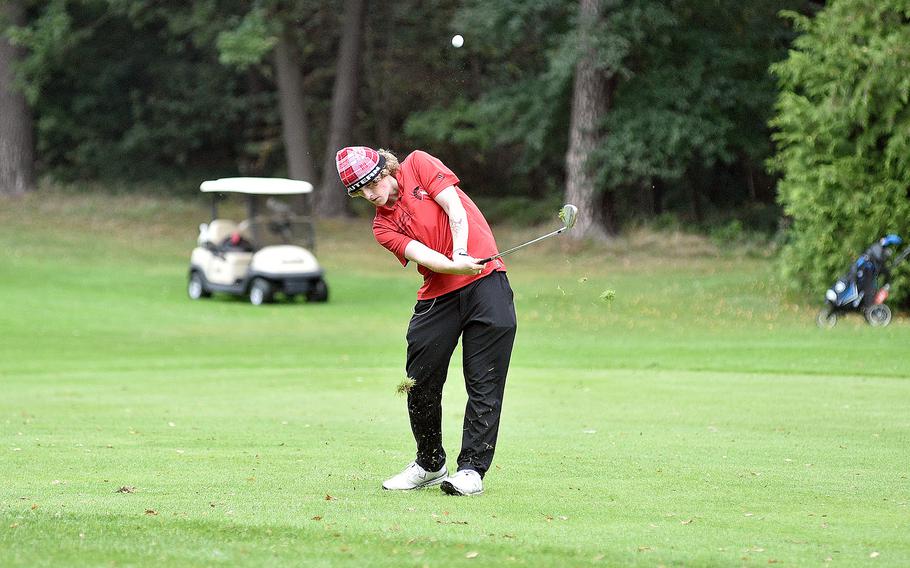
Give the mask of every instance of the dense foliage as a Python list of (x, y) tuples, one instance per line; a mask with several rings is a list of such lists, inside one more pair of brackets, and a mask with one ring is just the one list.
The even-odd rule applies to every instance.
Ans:
[[(713, 210), (773, 203), (773, 179), (763, 172), (762, 162), (770, 153), (768, 121), (776, 91), (767, 66), (785, 55), (792, 33), (776, 13), (783, 8), (806, 9), (810, 3), (779, 0), (762, 0), (746, 3), (724, 0), (676, 1), (637, 0), (605, 2), (608, 14), (598, 33), (598, 52), (604, 69), (614, 77), (611, 106), (604, 128), (603, 144), (593, 160), (600, 174), (600, 190), (617, 193), (626, 218), (670, 211), (701, 221)], [(518, 194), (547, 194), (562, 185), (575, 42), (574, 3), (540, 0), (503, 2), (468, 2), (458, 15), (456, 27), (472, 31), (467, 48), (488, 62), (475, 77), (475, 87), (425, 112), (412, 114), (406, 125), (408, 133), (425, 141), (477, 148), (491, 156), (507, 151), (510, 179), (503, 190)], [(762, 227), (773, 229), (775, 214)]]
[[(910, 236), (910, 106), (910, 3), (905, 0), (836, 0), (814, 19), (789, 14), (803, 32), (786, 60), (774, 66), (782, 91), (778, 101), (774, 138), (780, 148), (772, 163), (783, 175), (779, 188), (780, 200), (793, 224), (783, 255), (783, 266), (790, 282), (815, 290), (824, 290), (866, 246), (886, 233), (898, 233), (906, 239)], [(896, 288), (907, 298), (906, 284)]]
[[(28, 25), (11, 32), (31, 53), (20, 68), (35, 113), (40, 173), (66, 179), (176, 180), (228, 174), (283, 175), (286, 171), (275, 74), (269, 54), (281, 29), (290, 29), (299, 52), (311, 148), (322, 150), (326, 144), (339, 38), (345, 33), (344, 1), (238, 0), (20, 0), (28, 6)], [(609, 106), (598, 151), (588, 161), (598, 174), (598, 192), (612, 194), (621, 222), (666, 215), (701, 224), (738, 216), (748, 227), (775, 229), (774, 178), (761, 168), (771, 151), (768, 122), (776, 91), (767, 65), (783, 58), (793, 36), (790, 24), (777, 16), (781, 8), (809, 14), (812, 0), (602, 0), (604, 20), (597, 23), (596, 47), (602, 71), (610, 76)], [(383, 146), (403, 154), (418, 146), (444, 157), (477, 197), (554, 201), (563, 193), (574, 65), (577, 60), (577, 0), (521, 0), (449, 2), (434, 0), (425, 2), (370, 3), (363, 36), (359, 101), (352, 142)], [(455, 32), (466, 37), (464, 48), (454, 49), (448, 41)], [(313, 157), (317, 170), (324, 163), (321, 156)]]

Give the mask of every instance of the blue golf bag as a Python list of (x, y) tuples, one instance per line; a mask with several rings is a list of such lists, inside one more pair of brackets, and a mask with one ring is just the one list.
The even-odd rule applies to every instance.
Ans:
[[(892, 316), (891, 310), (885, 302), (889, 296), (891, 271), (887, 261), (893, 252), (893, 247), (900, 245), (903, 241), (898, 235), (890, 234), (872, 244), (851, 266), (850, 270), (839, 278), (825, 294), (826, 304), (818, 314), (816, 320), (819, 327), (830, 328), (836, 325), (838, 316), (852, 311), (861, 312), (871, 326), (885, 326), (890, 323)], [(891, 269), (904, 260), (910, 252), (910, 247), (906, 248), (891, 265)]]

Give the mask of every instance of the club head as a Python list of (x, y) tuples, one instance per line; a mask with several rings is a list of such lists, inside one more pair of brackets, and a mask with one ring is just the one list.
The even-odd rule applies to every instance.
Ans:
[(561, 209), (559, 213), (559, 217), (566, 229), (573, 228), (576, 222), (578, 211), (577, 207), (571, 204), (566, 204)]

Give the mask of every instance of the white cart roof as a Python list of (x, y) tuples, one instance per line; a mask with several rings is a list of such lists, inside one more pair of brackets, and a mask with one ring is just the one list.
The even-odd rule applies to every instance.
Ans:
[(200, 185), (201, 192), (234, 193), (265, 195), (285, 195), (309, 193), (313, 191), (313, 186), (310, 182), (280, 178), (236, 177), (205, 181)]

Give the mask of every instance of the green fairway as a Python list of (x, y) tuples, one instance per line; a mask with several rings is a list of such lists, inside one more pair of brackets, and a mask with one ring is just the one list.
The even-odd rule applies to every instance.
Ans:
[[(815, 307), (784, 297), (771, 260), (716, 252), (700, 239), (675, 235), (628, 238), (617, 244), (566, 252), (556, 239), (507, 259), (519, 321), (496, 458), (480, 497), (447, 497), (437, 489), (405, 493), (383, 492), (379, 484), (414, 458), (404, 399), (394, 391), (404, 377), (405, 332), (420, 278), (372, 241), (368, 219), (320, 224), (317, 255), (328, 273), (329, 303), (257, 306), (225, 297), (193, 302), (184, 293), (188, 258), (208, 209), (202, 202), (41, 194), (0, 203), (0, 566), (99, 565), (549, 566), (910, 565), (910, 321), (899, 315), (888, 328), (872, 329), (854, 315), (827, 332), (814, 328)], [(453, 358), (444, 405), (446, 446), (454, 469), (465, 399), (458, 351)], [(494, 227), (502, 249), (534, 235), (534, 231)]]

